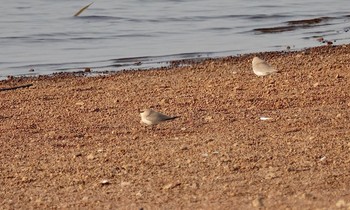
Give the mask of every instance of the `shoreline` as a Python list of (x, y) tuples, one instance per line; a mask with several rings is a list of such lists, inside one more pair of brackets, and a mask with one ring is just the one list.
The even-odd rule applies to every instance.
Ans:
[[(306, 51), (310, 49), (328, 47), (337, 47), (347, 45), (345, 44), (341, 45), (326, 45), (311, 47), (307, 47), (294, 50), (284, 49), (286, 50), (267, 51), (246, 53), (240, 54), (223, 56), (205, 57), (194, 58), (184, 59), (177, 59), (168, 61), (160, 62), (156, 63), (162, 63), (169, 64), (163, 66), (155, 67), (135, 68), (131, 67), (126, 69), (114, 70), (104, 70), (98, 71), (100, 70), (94, 71), (94, 68), (86, 67), (85, 69), (79, 70), (73, 71), (75, 70), (55, 72), (49, 74), (35, 75), (35, 71), (28, 70), (28, 75), (7, 75), (7, 79), (0, 79), (0, 82), (5, 81), (11, 79), (21, 79), (42, 77), (45, 78), (45, 77), (76, 76), (86, 76), (90, 77), (116, 74), (120, 72), (136, 71), (159, 70), (169, 69), (175, 67), (202, 62), (206, 60), (213, 60), (235, 57), (240, 57), (258, 55), (264, 54), (285, 53), (290, 53), (301, 52)], [(132, 57), (130, 58), (121, 58), (121, 60), (128, 59), (132, 60), (136, 58)], [(222, 54), (222, 52), (213, 52), (210, 54)], [(184, 53), (178, 55), (189, 54), (196, 54), (194, 53)], [(165, 57), (174, 56), (176, 55), (165, 55)], [(152, 57), (163, 57), (161, 56), (149, 56)], [(139, 65), (137, 61), (134, 65)], [(146, 55), (141, 57), (147, 57)]]
[[(0, 92), (0, 159), (2, 172), (0, 182), (4, 189), (0, 193), (2, 209), (41, 208), (109, 208), (226, 209), (252, 209), (257, 208), (288, 209), (322, 209), (349, 208), (350, 159), (348, 154), (350, 150), (350, 45), (311, 47), (301, 51), (256, 53), (218, 58), (210, 58), (200, 62), (176, 61), (172, 66), (147, 70), (127, 70), (111, 74), (91, 77), (79, 76), (69, 73), (47, 76), (14, 78), (0, 81), (0, 89), (31, 83), (30, 87)], [(140, 124), (139, 109), (150, 107), (167, 115), (182, 116), (174, 121), (161, 124), (153, 129)], [(282, 72), (264, 77), (258, 77), (252, 73), (251, 61), (257, 55)]]

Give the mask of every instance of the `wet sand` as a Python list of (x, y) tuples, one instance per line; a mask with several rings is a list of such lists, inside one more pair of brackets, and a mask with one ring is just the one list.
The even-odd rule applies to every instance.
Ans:
[[(0, 160), (1, 164), (0, 195), (1, 209), (42, 209), (46, 208), (73, 209), (156, 209), (253, 209), (257, 208), (280, 209), (350, 209), (350, 45), (317, 47), (296, 52), (270, 52), (192, 62), (174, 62), (171, 67), (141, 71), (126, 71), (104, 76), (88, 77), (65, 74), (35, 78), (16, 78), (0, 82), (0, 88), (4, 88), (28, 84), (34, 84), (30, 87), (0, 92)], [(178, 119), (151, 128), (140, 124), (139, 109), (150, 107), (169, 115), (180, 115)], [(282, 72), (261, 78), (254, 75), (251, 68), (251, 61), (254, 56), (259, 56)], [(261, 117), (270, 118), (264, 121)]]

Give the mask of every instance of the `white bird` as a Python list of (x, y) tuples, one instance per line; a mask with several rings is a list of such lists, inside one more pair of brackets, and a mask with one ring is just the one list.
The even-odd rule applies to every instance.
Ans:
[(279, 71), (272, 67), (265, 61), (257, 57), (254, 57), (252, 61), (253, 72), (258, 76), (265, 76), (271, 74), (276, 73)]
[(148, 125), (155, 125), (165, 121), (172, 120), (178, 118), (179, 118), (179, 116), (175, 116), (173, 117), (165, 115), (161, 113), (155, 111), (151, 109), (144, 109), (146, 110), (141, 110), (140, 114), (141, 118), (141, 122), (142, 122)]

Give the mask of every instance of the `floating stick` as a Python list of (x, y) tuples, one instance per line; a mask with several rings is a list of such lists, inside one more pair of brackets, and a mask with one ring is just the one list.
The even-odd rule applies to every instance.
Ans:
[(75, 17), (78, 16), (92, 4), (93, 4), (93, 2), (89, 4), (81, 9), (74, 15)]

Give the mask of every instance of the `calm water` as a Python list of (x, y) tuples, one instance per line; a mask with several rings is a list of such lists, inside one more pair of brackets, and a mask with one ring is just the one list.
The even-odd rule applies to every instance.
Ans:
[[(300, 49), (306, 47), (324, 45), (316, 40), (316, 36), (321, 36), (338, 44), (349, 43), (350, 0), (331, 1), (325, 0), (308, 1), (304, 0), (264, 0), (126, 0), (98, 0), (78, 17), (72, 17), (79, 9), (92, 2), (83, 0), (2, 0), (0, 10), (0, 79), (4, 79), (8, 75), (48, 74), (61, 71), (76, 71), (90, 66), (94, 71), (101, 70), (116, 70), (134, 68), (145, 68), (162, 65), (167, 61), (182, 59), (202, 57), (214, 57), (261, 51), (284, 50), (288, 45), (293, 49)], [(291, 21), (314, 19), (321, 18), (310, 23), (287, 22)], [(35, 69), (34, 73), (28, 70)]]

